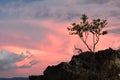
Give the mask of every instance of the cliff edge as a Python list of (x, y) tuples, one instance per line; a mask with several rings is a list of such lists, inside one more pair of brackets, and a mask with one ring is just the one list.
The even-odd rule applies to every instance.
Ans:
[(36, 76), (29, 76), (29, 80), (120, 80), (120, 51), (111, 49), (111, 48), (108, 49), (99, 51), (94, 53), (92, 52), (83, 52), (77, 55), (72, 56), (71, 61), (69, 62), (61, 62), (60, 64), (52, 66), (48, 66), (44, 72), (44, 75)]

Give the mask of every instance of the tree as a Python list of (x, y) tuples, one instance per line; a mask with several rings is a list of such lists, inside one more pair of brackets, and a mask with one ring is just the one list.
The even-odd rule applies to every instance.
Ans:
[[(67, 27), (68, 31), (69, 31), (70, 35), (78, 35), (79, 37), (88, 49), (89, 51), (94, 52), (95, 52), (96, 46), (99, 41), (101, 35), (103, 35), (107, 34), (107, 32), (105, 29), (103, 32), (103, 28), (107, 25), (107, 20), (103, 19), (99, 19), (98, 17), (98, 19), (94, 19), (91, 21), (89, 21), (87, 15), (83, 14), (81, 18), (82, 21), (78, 24), (77, 23), (73, 23), (70, 27)], [(91, 36), (92, 34), (92, 43), (93, 41), (92, 45), (89, 45), (87, 41), (90, 34)]]

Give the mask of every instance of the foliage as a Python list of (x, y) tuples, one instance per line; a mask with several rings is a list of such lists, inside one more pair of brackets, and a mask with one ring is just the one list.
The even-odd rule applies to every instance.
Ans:
[[(103, 32), (103, 28), (107, 25), (107, 20), (103, 19), (99, 19), (98, 17), (98, 19), (94, 19), (91, 21), (89, 21), (87, 15), (83, 14), (81, 18), (82, 21), (78, 24), (77, 23), (73, 23), (70, 27), (67, 28), (71, 36), (72, 35), (78, 35), (82, 41), (88, 49), (89, 51), (94, 52), (95, 52), (96, 46), (99, 41), (100, 37), (100, 35), (104, 35), (108, 33), (107, 32), (105, 29)], [(88, 45), (88, 42), (87, 42), (89, 35), (92, 35), (92, 41), (93, 41), (92, 45)]]

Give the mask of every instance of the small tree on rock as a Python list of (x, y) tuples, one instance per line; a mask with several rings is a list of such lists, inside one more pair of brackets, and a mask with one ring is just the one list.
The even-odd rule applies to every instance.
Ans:
[[(89, 21), (87, 16), (84, 14), (83, 14), (81, 18), (82, 21), (78, 24), (77, 23), (73, 23), (71, 26), (67, 28), (71, 36), (72, 35), (78, 35), (82, 41), (88, 49), (89, 51), (94, 52), (95, 52), (96, 46), (99, 41), (100, 37), (100, 35), (104, 35), (108, 33), (107, 32), (105, 29), (103, 32), (103, 28), (107, 25), (107, 20), (101, 19), (97, 18), (99, 19), (94, 19), (91, 21)], [(92, 41), (93, 41), (92, 45), (89, 45), (87, 42), (89, 35), (92, 35)]]

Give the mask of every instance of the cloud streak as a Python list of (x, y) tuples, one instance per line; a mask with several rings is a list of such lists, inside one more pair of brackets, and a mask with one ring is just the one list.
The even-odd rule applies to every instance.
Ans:
[(28, 63), (27, 64), (23, 65), (18, 66), (17, 63), (17, 62), (26, 61), (24, 60), (30, 58), (31, 54), (30, 52), (30, 55), (27, 51), (26, 54), (18, 54), (11, 52), (6, 51), (8, 50), (1, 50), (0, 53), (0, 70), (8, 70), (12, 69), (25, 68), (29, 68), (38, 63), (38, 61), (36, 60), (30, 60), (30, 62), (29, 62), (29, 67), (23, 67), (23, 66), (28, 66), (28, 65), (27, 65)]
[[(115, 4), (115, 1), (110, 0), (99, 0), (101, 1), (97, 0), (96, 1), (92, 0), (80, 0), (82, 1), (76, 0), (72, 1), (72, 0), (67, 1), (65, 0), (58, 1), (54, 0), (48, 1), (50, 0), (42, 0), (44, 1), (39, 0), (31, 1), (31, 0), (28, 2), (27, 0), (23, 1), (25, 0), (20, 0), (16, 1), (14, 0), (12, 4), (8, 3), (5, 5), (0, 7), (0, 12), (1, 16), (0, 17), (7, 18), (7, 19), (10, 18), (18, 18), (27, 19), (31, 18), (44, 19), (49, 18), (54, 19), (59, 21), (64, 20), (71, 20), (76, 17), (77, 17), (81, 16), (79, 15), (83, 13), (88, 13), (91, 15), (94, 16), (101, 16), (105, 17), (103, 15), (97, 12), (97, 11), (107, 13), (109, 14), (109, 10), (112, 10), (108, 7), (112, 7), (114, 10), (114, 6), (115, 8), (117, 4), (116, 5), (112, 5), (110, 4)], [(20, 5), (16, 5), (17, 2)], [(106, 11), (102, 9), (106, 8)], [(94, 14), (91, 14), (89, 13), (93, 13)], [(108, 15), (103, 14), (106, 16)], [(118, 2), (120, 1), (116, 0)], [(96, 8), (97, 6), (97, 10)], [(102, 7), (99, 7), (100, 6)], [(95, 15), (96, 14), (98, 15)]]

